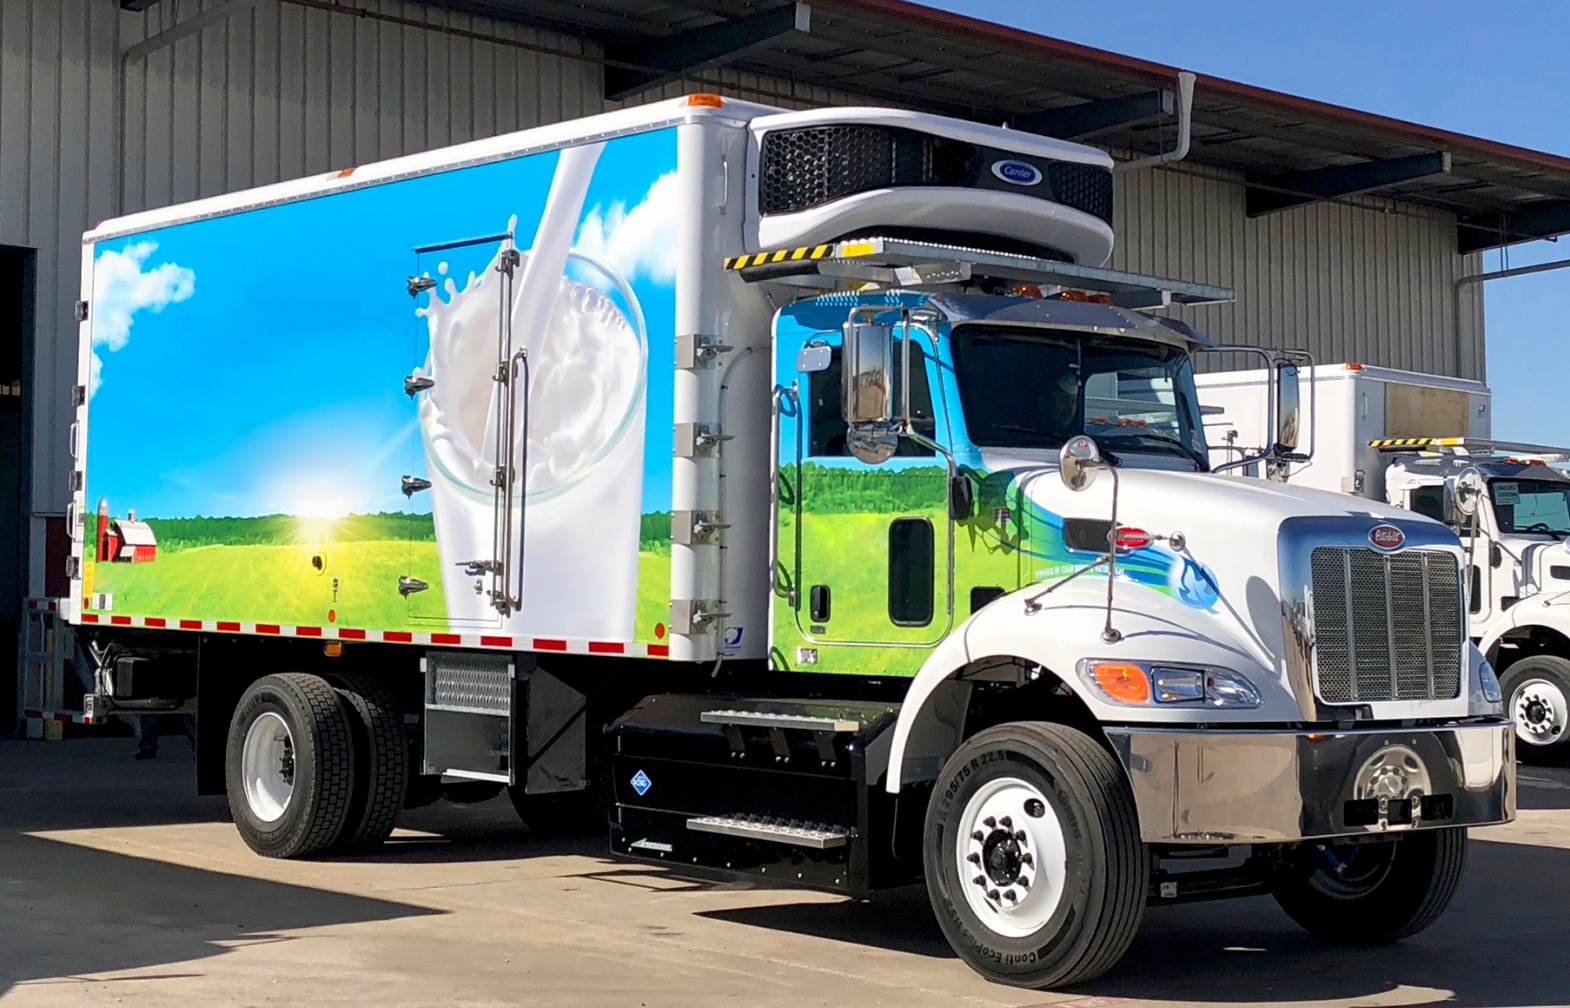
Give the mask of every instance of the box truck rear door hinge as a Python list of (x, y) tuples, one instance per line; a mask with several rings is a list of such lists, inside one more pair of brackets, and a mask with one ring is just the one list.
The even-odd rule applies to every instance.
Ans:
[(407, 281), (407, 291), (412, 296), (417, 296), (424, 291), (434, 289), (437, 284), (436, 279), (428, 276), (420, 277), (409, 277)]
[(429, 584), (425, 581), (407, 576), (400, 576), (398, 580), (398, 590), (400, 595), (407, 597), (412, 594), (428, 590)]
[(406, 395), (413, 397), (420, 392), (428, 390), (434, 386), (434, 380), (426, 376), (412, 374), (405, 377), (403, 387)]
[(405, 497), (411, 497), (414, 493), (429, 489), (432, 485), (429, 480), (405, 474), (401, 479), (401, 491)]
[(674, 448), (675, 457), (686, 458), (716, 455), (722, 442), (734, 439), (734, 435), (724, 435), (718, 425), (710, 424), (682, 422), (675, 425)]
[(715, 633), (721, 620), (727, 618), (732, 614), (720, 611), (721, 604), (718, 600), (704, 599), (672, 599), (671, 604), (670, 628), (672, 633), (684, 635), (698, 635)]
[(677, 335), (676, 344), (676, 369), (692, 369), (709, 367), (721, 354), (734, 350), (733, 346), (722, 344), (718, 337), (704, 334)]
[(722, 531), (731, 526), (721, 522), (719, 513), (715, 511), (698, 511), (675, 511), (672, 515), (672, 541), (679, 545), (695, 546), (702, 545), (720, 545)]
[(79, 300), (75, 302), (75, 318), (77, 322), (85, 322), (89, 317), (89, 302), (85, 300)]

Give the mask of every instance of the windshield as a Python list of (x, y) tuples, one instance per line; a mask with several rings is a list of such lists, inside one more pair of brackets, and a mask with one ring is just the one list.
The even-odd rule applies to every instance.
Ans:
[(1502, 480), (1490, 480), (1490, 490), (1497, 522), (1501, 533), (1549, 533), (1562, 535), (1570, 534), (1570, 484), (1555, 481), (1520, 479)]
[(1182, 349), (1138, 340), (1088, 336), (1051, 330), (968, 324), (953, 330), (953, 354), (961, 403), (972, 442), (984, 447), (1059, 449), (1068, 438), (1080, 433), (1091, 434), (1102, 448), (1115, 452), (1141, 452), (1182, 455), (1204, 470), (1208, 465), (1190, 358)]

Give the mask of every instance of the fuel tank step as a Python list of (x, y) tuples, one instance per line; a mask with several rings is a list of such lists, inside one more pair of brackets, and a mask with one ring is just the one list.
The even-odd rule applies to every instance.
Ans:
[(925, 796), (896, 798), (882, 789), (898, 704), (743, 698), (668, 694), (649, 697), (613, 724), (612, 767), (615, 802), (610, 840), (613, 854), (667, 864), (744, 872), (797, 884), (851, 893), (907, 883), (921, 876), (919, 843), (904, 853), (893, 840), (918, 826), (925, 812)]
[(795, 821), (780, 821), (764, 816), (737, 815), (726, 817), (706, 816), (687, 819), (686, 829), (723, 835), (747, 838), (822, 850), (846, 845), (851, 835), (850, 829), (823, 824), (805, 824)]

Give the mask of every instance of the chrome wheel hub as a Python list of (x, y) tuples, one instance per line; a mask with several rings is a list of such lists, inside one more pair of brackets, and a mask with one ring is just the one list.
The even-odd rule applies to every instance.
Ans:
[(1541, 679), (1533, 679), (1521, 684), (1515, 691), (1511, 707), (1515, 719), (1518, 738), (1527, 744), (1540, 745), (1552, 744), (1561, 740), (1570, 716), (1570, 707), (1563, 692), (1554, 683)]
[(276, 713), (264, 712), (248, 728), (242, 749), (241, 766), (244, 793), (250, 810), (255, 817), (265, 823), (275, 822), (283, 816), (288, 807), (294, 789), (295, 767), (292, 735), (285, 721)]
[(1006, 937), (1026, 937), (1042, 929), (1061, 902), (1066, 874), (1066, 848), (1061, 824), (1043, 794), (1033, 784), (1017, 778), (998, 778), (983, 785), (966, 805), (959, 822), (956, 847), (957, 866), (966, 903), (986, 928)]

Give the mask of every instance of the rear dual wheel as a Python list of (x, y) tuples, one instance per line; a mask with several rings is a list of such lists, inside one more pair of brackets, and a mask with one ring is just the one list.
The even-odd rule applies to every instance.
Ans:
[(382, 843), (392, 830), (407, 787), (408, 756), (401, 716), (389, 690), (376, 680), (356, 675), (337, 676), (334, 683), (304, 673), (282, 673), (259, 678), (242, 696), (231, 721), (227, 749), (227, 790), (232, 816), (243, 839), (258, 855), (294, 859), (327, 852), (361, 852)]

